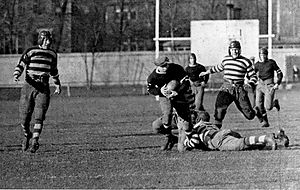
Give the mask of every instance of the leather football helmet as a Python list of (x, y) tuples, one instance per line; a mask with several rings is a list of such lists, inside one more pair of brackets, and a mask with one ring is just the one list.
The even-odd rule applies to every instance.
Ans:
[(264, 47), (259, 50), (259, 54), (263, 54), (268, 55), (268, 49), (265, 47)]
[(43, 30), (39, 32), (38, 39), (38, 45), (42, 45), (44, 40), (45, 39), (49, 39), (50, 43), (52, 43), (52, 37), (50, 32), (46, 30)]

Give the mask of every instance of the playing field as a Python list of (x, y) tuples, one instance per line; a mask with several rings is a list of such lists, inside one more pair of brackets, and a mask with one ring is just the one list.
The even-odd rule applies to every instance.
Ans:
[[(161, 113), (157, 102), (153, 96), (135, 95), (136, 89), (130, 89), (133, 93), (120, 93), (116, 96), (111, 95), (108, 89), (86, 92), (73, 91), (71, 97), (66, 96), (65, 92), (60, 96), (52, 96), (51, 102), (40, 141), (40, 149), (34, 154), (21, 152), (22, 129), (18, 124), (18, 90), (1, 89), (0, 94), (0, 188), (61, 188), (132, 189), (178, 188), (201, 189), (300, 189), (300, 87), (290, 90), (278, 90), (277, 95), (281, 104), (281, 110), (279, 114), (273, 109), (269, 114), (269, 120), (272, 127), (264, 129), (260, 127), (257, 119), (248, 122), (237, 110), (234, 104), (231, 105), (225, 118), (223, 128), (235, 129), (243, 135), (256, 135), (275, 132), (282, 126), (291, 140), (289, 149), (272, 151), (268, 150), (257, 151), (225, 152), (210, 151), (206, 152), (195, 150), (183, 153), (178, 153), (175, 146), (171, 151), (163, 152), (159, 150), (164, 140), (163, 136), (153, 134), (151, 124)], [(210, 92), (205, 95), (205, 106), (212, 117), (216, 92)]]

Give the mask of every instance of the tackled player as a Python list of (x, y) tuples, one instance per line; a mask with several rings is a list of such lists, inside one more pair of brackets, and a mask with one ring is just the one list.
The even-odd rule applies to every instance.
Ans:
[(270, 149), (275, 150), (279, 148), (284, 148), (289, 146), (289, 139), (285, 133), (283, 129), (280, 129), (277, 134), (273, 133), (259, 136), (251, 136), (243, 137), (238, 133), (232, 130), (228, 129), (224, 129), (222, 130), (212, 123), (209, 122), (210, 116), (207, 112), (203, 111), (196, 111), (193, 113), (195, 116), (195, 124), (192, 131), (191, 138), (189, 139), (186, 138), (184, 141), (184, 146), (189, 150), (195, 149), (206, 150), (232, 151), (237, 151), (259, 149)]

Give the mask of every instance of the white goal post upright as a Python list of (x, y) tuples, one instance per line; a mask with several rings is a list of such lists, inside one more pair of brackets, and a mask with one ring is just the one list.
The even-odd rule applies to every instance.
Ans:
[[(154, 41), (155, 39), (155, 58), (158, 58), (159, 54), (159, 41), (162, 41), (171, 40), (169, 41), (180, 40), (180, 41), (189, 40), (190, 42), (191, 38), (189, 37), (182, 37), (164, 38), (159, 37), (159, 16), (160, 4), (160, 0), (156, 0), (155, 19), (155, 36)], [(268, 0), (268, 34), (266, 35), (259, 35), (259, 38), (268, 38), (268, 45), (269, 57), (272, 58), (272, 37), (276, 37), (274, 36), (276, 35), (272, 34), (272, 0)]]

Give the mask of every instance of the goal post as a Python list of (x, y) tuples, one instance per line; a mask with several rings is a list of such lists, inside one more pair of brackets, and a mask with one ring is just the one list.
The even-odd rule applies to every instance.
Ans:
[[(187, 40), (191, 41), (190, 40), (192, 39), (188, 37), (180, 38), (182, 37), (170, 38), (161, 38), (159, 35), (159, 22), (160, 18), (159, 16), (160, 4), (160, 0), (156, 0), (155, 5), (155, 38), (153, 39), (155, 42), (155, 57), (157, 58), (159, 55), (159, 41), (165, 41), (170, 39), (171, 41), (174, 40), (183, 40), (181, 41)], [(268, 0), (268, 34), (259, 35), (258, 38), (268, 38), (268, 45), (269, 57), (272, 58), (272, 38), (276, 36), (273, 34), (272, 33), (272, 0)]]

